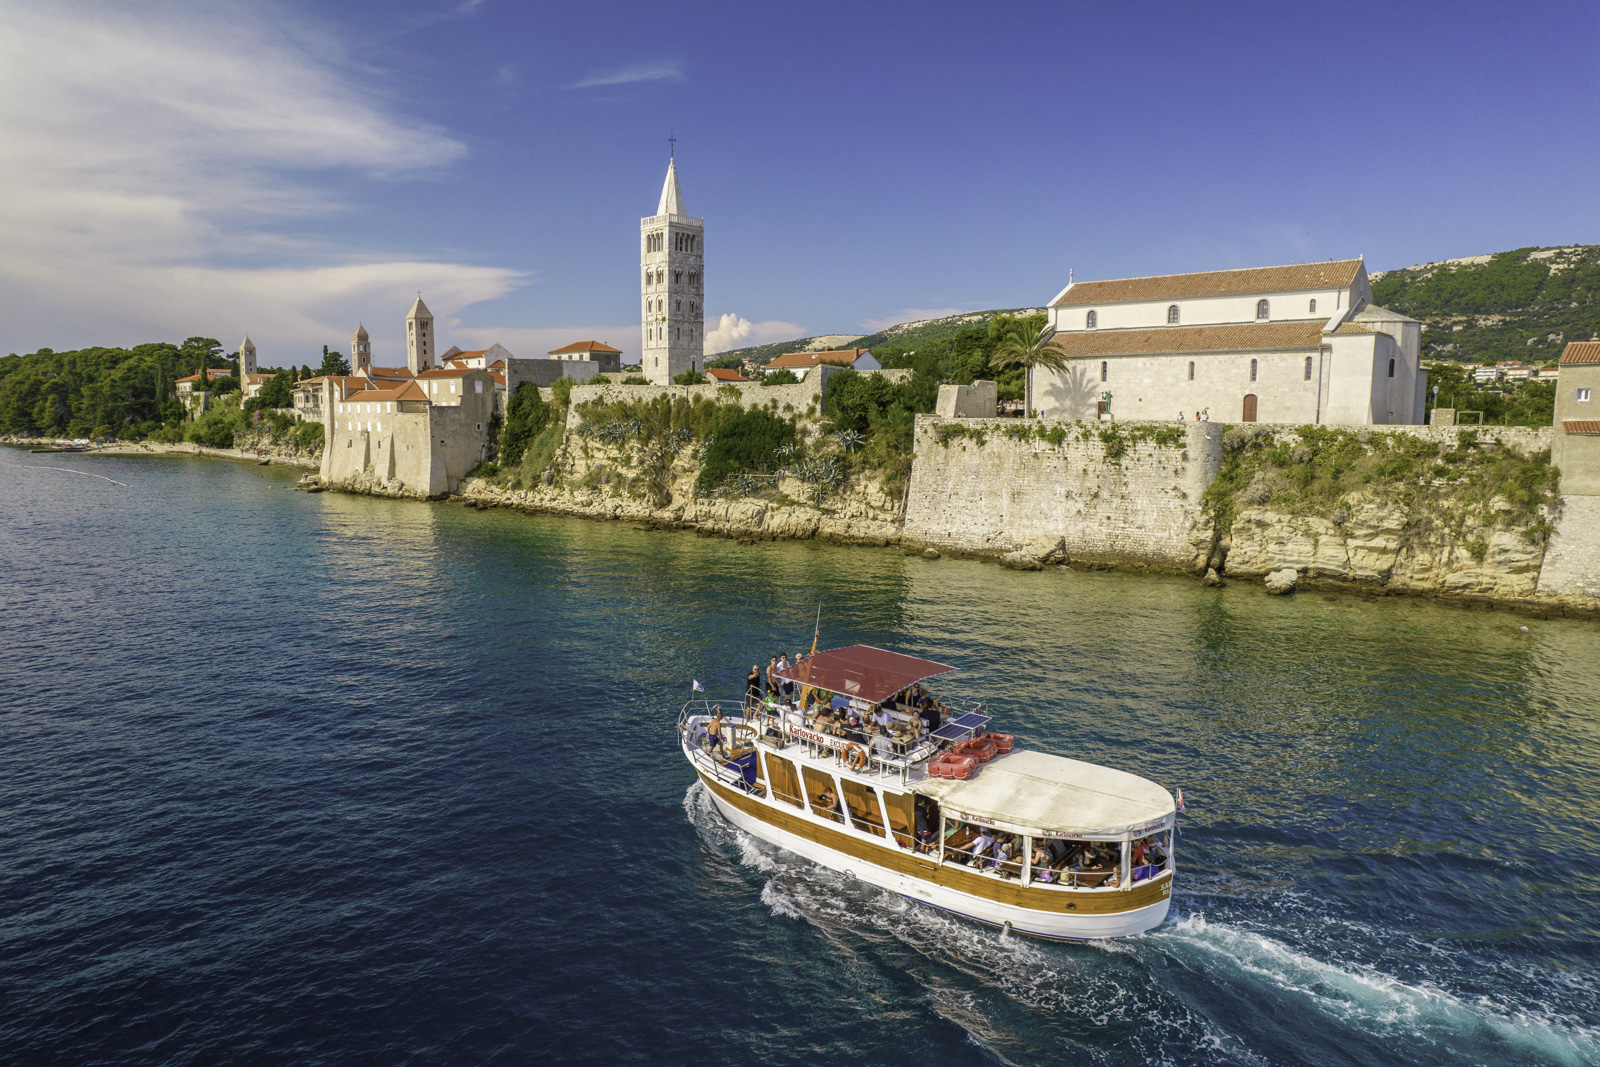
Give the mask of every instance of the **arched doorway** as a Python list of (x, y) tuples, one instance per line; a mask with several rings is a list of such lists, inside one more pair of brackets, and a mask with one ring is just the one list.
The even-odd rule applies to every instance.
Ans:
[(1257, 407), (1258, 399), (1255, 394), (1247, 394), (1243, 399), (1243, 406), (1242, 421), (1248, 423), (1252, 423), (1257, 421)]

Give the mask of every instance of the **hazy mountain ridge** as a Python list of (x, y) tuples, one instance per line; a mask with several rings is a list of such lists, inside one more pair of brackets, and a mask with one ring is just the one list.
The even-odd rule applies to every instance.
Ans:
[(1371, 274), (1375, 303), (1423, 321), (1423, 356), (1438, 359), (1478, 362), (1510, 360), (1542, 361), (1557, 358), (1567, 342), (1588, 339), (1600, 333), (1600, 245), (1576, 245), (1528, 248), (1436, 262)]

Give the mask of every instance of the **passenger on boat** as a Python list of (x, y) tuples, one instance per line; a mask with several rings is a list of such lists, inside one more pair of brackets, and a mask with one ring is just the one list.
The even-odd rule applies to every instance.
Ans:
[(723, 725), (723, 718), (720, 706), (713, 706), (713, 717), (706, 725), (707, 738), (706, 747), (707, 751), (715, 755), (718, 749), (723, 747), (722, 729)]
[(760, 706), (762, 695), (761, 670), (758, 664), (753, 664), (747, 677), (746, 694), (746, 711), (754, 710)]
[(838, 799), (831, 786), (825, 786), (823, 790), (816, 798), (816, 806), (842, 816), (842, 813)]
[(1055, 873), (1051, 868), (1053, 862), (1050, 849), (1046, 843), (1036, 838), (1030, 859), (1030, 863), (1034, 880), (1046, 883), (1055, 881)]
[(766, 671), (766, 693), (768, 697), (775, 700), (778, 698), (780, 681), (775, 674), (778, 664), (778, 656), (771, 656)]
[(981, 867), (990, 854), (995, 844), (995, 838), (988, 828), (980, 828), (977, 837), (971, 842), (968, 852), (968, 863), (974, 867)]
[(931, 827), (932, 820), (927, 801), (919, 796), (914, 803), (914, 826), (916, 847), (919, 852), (930, 852), (933, 842), (934, 832)]
[(893, 714), (883, 705), (879, 705), (871, 712), (870, 721), (875, 726), (880, 728), (886, 735), (894, 722)]
[[(779, 678), (779, 693), (780, 699), (786, 702), (792, 701), (793, 690), (791, 681)], [(780, 652), (777, 661), (776, 668), (780, 671), (788, 670), (789, 664), (786, 653)]]

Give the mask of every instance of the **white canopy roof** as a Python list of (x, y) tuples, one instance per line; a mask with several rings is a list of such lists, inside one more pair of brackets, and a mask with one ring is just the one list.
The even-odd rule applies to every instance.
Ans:
[(952, 815), (968, 815), (1014, 833), (1032, 834), (1105, 835), (1145, 829), (1164, 822), (1175, 812), (1175, 801), (1165, 789), (1136, 775), (1089, 763), (1039, 752), (1018, 750), (983, 767), (973, 780), (927, 778), (914, 786), (914, 792), (937, 800)]

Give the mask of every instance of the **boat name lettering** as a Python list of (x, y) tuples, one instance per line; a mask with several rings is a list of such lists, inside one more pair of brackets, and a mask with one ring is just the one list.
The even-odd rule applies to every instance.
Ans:
[(839, 739), (826, 736), (788, 723), (785, 730), (792, 736), (803, 739), (811, 743), (831, 748), (839, 747), (841, 743)]

